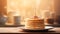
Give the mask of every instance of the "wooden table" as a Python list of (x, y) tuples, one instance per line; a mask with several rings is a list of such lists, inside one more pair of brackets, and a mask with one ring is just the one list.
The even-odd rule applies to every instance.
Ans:
[(56, 33), (60, 33), (60, 27), (56, 27), (50, 30), (48, 31), (50, 32), (26, 32), (22, 31), (19, 27), (0, 27), (0, 33), (16, 33), (27, 34), (51, 34)]

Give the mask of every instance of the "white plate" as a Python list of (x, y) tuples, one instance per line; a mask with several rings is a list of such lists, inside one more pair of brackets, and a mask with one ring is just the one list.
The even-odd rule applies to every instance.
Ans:
[(37, 29), (26, 29), (25, 27), (21, 27), (19, 28), (25, 31), (47, 31), (51, 29), (53, 29), (53, 27), (49, 26), (45, 26), (45, 29), (41, 30)]

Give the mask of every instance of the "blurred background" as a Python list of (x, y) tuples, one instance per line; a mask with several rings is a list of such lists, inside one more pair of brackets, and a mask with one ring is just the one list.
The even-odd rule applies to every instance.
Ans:
[[(38, 16), (45, 19), (45, 20), (47, 19), (47, 21), (48, 21), (48, 19), (50, 19), (49, 21), (51, 21), (52, 18), (54, 20), (54, 22), (53, 21), (51, 22), (50, 23), (48, 22), (49, 24), (55, 24), (58, 25), (59, 24), (60, 25), (60, 0), (0, 0), (0, 18), (4, 18), (4, 19), (0, 19), (0, 21), (2, 24), (6, 24), (6, 25), (13, 25), (14, 24), (14, 25), (21, 24), (21, 25), (24, 25), (24, 20), (25, 18), (29, 18), (34, 16), (34, 13), (35, 13), (34, 11), (36, 11), (36, 15)], [(4, 22), (1, 22), (1, 20), (3, 21), (4, 20)], [(17, 22), (15, 23), (15, 21)], [(8, 18), (8, 19), (7, 18)], [(5, 20), (4, 19), (5, 19)], [(16, 21), (17, 20), (17, 21)]]

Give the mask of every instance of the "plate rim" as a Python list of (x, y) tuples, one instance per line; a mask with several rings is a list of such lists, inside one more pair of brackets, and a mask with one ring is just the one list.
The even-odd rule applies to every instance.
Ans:
[[(42, 29), (28, 29), (24, 27), (20, 27), (20, 29), (27, 30), (40, 30)], [(47, 30), (52, 29), (54, 28), (50, 26), (51, 28), (46, 28), (42, 30)]]

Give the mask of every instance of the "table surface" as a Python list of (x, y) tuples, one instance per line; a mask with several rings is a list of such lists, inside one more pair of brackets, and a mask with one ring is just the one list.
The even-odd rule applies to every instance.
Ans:
[(25, 32), (21, 29), (18, 27), (0, 27), (0, 33), (60, 33), (60, 27), (53, 27), (55, 28), (48, 30), (51, 32)]

